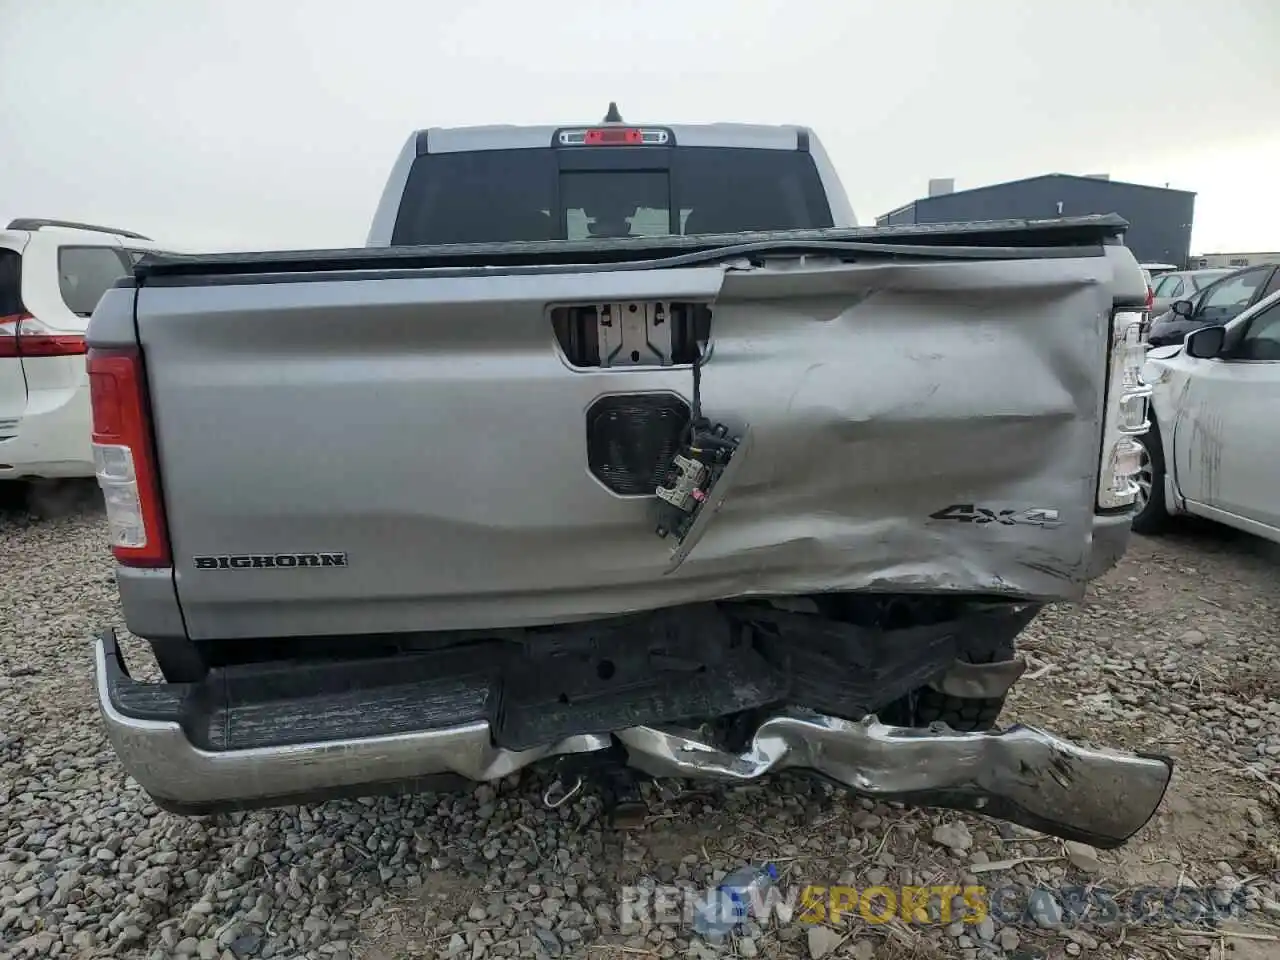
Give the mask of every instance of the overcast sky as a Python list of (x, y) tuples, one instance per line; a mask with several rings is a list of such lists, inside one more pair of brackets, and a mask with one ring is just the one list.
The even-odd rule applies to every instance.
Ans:
[(811, 124), (828, 147), (863, 223), (926, 192), (929, 177), (954, 177), (961, 188), (1048, 172), (1093, 173), (1198, 191), (1192, 252), (1280, 250), (1280, 0), (1080, 0), (736, 0), (536, 0), (272, 2), (265, 0), (0, 0), (0, 217), (45, 216), (110, 223), (188, 248), (361, 246), (387, 171), (409, 132), (433, 124), (594, 122), (615, 98), (627, 120), (690, 122), (725, 120)]

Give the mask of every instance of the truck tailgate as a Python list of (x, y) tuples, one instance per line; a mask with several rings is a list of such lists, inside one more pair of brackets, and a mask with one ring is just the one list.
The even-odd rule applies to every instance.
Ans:
[[(1103, 255), (1043, 259), (804, 264), (648, 270), (572, 269), (472, 274), (292, 275), (142, 286), (137, 295), (137, 329), (146, 361), (178, 598), (192, 639), (488, 628), (570, 620), (711, 598), (840, 590), (951, 591), (1049, 599), (1082, 595), (1094, 512), (1109, 336), (1111, 260)], [(685, 561), (671, 572), (671, 544), (654, 535), (652, 497), (618, 496), (588, 471), (587, 411), (603, 395), (654, 394), (692, 398), (690, 367), (573, 369), (558, 346), (547, 312), (551, 303), (699, 300), (712, 306), (710, 353), (701, 374), (702, 407), (709, 418), (749, 428), (720, 508)], [(344, 555), (328, 566), (254, 565), (246, 556)]]

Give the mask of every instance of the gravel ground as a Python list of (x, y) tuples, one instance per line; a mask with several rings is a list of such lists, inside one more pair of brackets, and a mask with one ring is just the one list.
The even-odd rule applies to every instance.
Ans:
[[(532, 774), (464, 794), (338, 802), (205, 820), (181, 819), (159, 812), (119, 768), (102, 733), (89, 681), (89, 638), (97, 627), (120, 623), (100, 514), (91, 508), (50, 522), (0, 515), (0, 957), (265, 958), (525, 957), (836, 956), (860, 958), (941, 957), (1274, 958), (1280, 955), (1280, 667), (1279, 555), (1258, 541), (1214, 528), (1190, 527), (1164, 540), (1136, 540), (1127, 559), (1093, 589), (1085, 605), (1046, 610), (1024, 637), (1032, 668), (1014, 697), (1012, 715), (1074, 737), (1174, 755), (1176, 779), (1158, 817), (1123, 850), (1101, 853), (977, 818), (870, 804), (797, 777), (737, 790), (694, 791), (686, 784), (653, 785), (647, 828), (626, 834), (601, 830), (591, 795), (549, 812), (538, 801), (546, 782)], [(776, 862), (789, 884), (980, 885), (1005, 891), (987, 921), (920, 923), (866, 923), (855, 914), (844, 923), (751, 925), (725, 945), (709, 946), (680, 923), (629, 919), (617, 909), (625, 888), (670, 884), (701, 888), (742, 862)], [(1181, 890), (1176, 910), (1139, 923), (1144, 889)], [(129, 652), (136, 665), (148, 656), (134, 643)], [(1104, 890), (1120, 905), (1107, 914)]]

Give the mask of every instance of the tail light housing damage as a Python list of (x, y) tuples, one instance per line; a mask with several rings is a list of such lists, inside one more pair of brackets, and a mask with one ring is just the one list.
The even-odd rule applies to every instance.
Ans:
[(112, 350), (89, 349), (88, 368), (92, 414), (92, 443), (96, 476), (104, 494), (112, 553), (122, 565), (138, 567), (163, 567), (171, 564), (149, 417), (142, 357), (136, 349)]
[(85, 355), (86, 345), (83, 333), (56, 331), (32, 315), (25, 313), (0, 316), (0, 358), (29, 358)]
[(1148, 314), (1131, 308), (1114, 311), (1112, 318), (1101, 467), (1097, 497), (1098, 508), (1110, 510), (1131, 507), (1135, 502), (1139, 490), (1137, 478), (1141, 465), (1142, 447), (1134, 440), (1149, 430), (1148, 405), (1151, 389), (1143, 380), (1141, 373), (1147, 349), (1146, 334)]

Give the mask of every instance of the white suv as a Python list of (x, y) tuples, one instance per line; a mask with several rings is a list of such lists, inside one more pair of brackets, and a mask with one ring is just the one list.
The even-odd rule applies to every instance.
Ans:
[(91, 421), (84, 335), (88, 320), (101, 295), (147, 251), (158, 249), (150, 239), (125, 230), (54, 220), (18, 219), (0, 231), (0, 480), (91, 478), (95, 471), (91, 449)]

